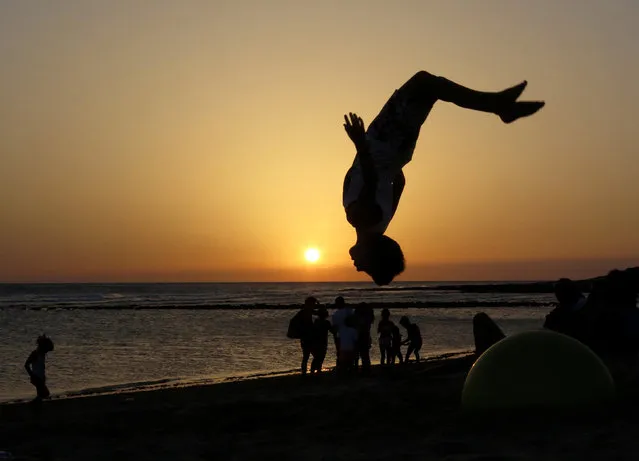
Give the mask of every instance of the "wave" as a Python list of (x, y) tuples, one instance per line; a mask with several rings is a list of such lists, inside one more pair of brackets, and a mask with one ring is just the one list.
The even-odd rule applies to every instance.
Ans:
[(497, 293), (546, 294), (550, 294), (554, 293), (554, 282), (532, 282), (528, 283), (515, 283), (493, 284), (455, 284), (435, 285), (413, 286), (383, 287), (371, 287), (357, 288), (352, 291), (373, 292), (399, 292), (422, 291), (435, 291), (450, 292), (452, 291), (466, 293)]
[[(302, 308), (302, 304), (269, 304), (265, 303), (245, 304), (168, 304), (158, 305), (136, 304), (104, 305), (69, 305), (61, 303), (56, 305), (42, 306), (22, 305), (18, 304), (0, 307), (0, 310), (17, 309), (35, 311), (62, 310), (97, 310), (104, 311), (113, 310), (117, 311), (126, 310), (293, 310)], [(488, 307), (494, 308), (515, 307), (550, 307), (555, 306), (557, 302), (525, 300), (503, 301), (463, 300), (465, 301), (404, 301), (348, 303), (352, 307), (364, 306), (375, 308), (465, 308)]]

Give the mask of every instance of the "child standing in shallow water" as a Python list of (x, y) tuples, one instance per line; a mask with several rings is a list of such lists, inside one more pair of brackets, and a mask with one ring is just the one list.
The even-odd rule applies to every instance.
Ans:
[(402, 341), (401, 337), (401, 333), (398, 327), (393, 324), (392, 333), (392, 350), (391, 363), (394, 364), (396, 359), (397, 359), (401, 365), (403, 362), (403, 358), (401, 350)]
[(49, 398), (50, 393), (46, 385), (45, 364), (46, 354), (49, 352), (54, 350), (54, 345), (51, 339), (44, 335), (37, 338), (37, 348), (30, 354), (25, 363), (25, 368), (30, 377), (30, 382), (36, 387), (37, 395), (33, 402), (37, 404), (41, 404), (43, 399)]
[(400, 320), (400, 324), (407, 330), (407, 339), (401, 344), (407, 344), (408, 346), (405, 358), (405, 363), (408, 363), (410, 356), (414, 353), (416, 361), (419, 362), (420, 358), (419, 352), (422, 346), (422, 338), (420, 330), (417, 324), (411, 322), (407, 316), (403, 316)]
[(390, 364), (393, 355), (392, 346), (392, 336), (394, 324), (390, 319), (390, 311), (384, 307), (381, 314), (382, 318), (378, 324), (378, 329), (380, 353), (380, 365)]

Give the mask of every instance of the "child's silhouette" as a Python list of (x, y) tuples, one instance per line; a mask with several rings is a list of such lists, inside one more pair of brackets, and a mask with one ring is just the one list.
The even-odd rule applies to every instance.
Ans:
[(400, 324), (407, 330), (407, 339), (401, 344), (407, 344), (408, 346), (406, 353), (405, 360), (406, 364), (409, 360), (409, 357), (414, 353), (416, 361), (419, 362), (420, 358), (419, 352), (422, 346), (422, 338), (420, 330), (417, 324), (411, 322), (407, 316), (403, 316), (400, 320)]
[(391, 363), (394, 364), (396, 359), (397, 359), (401, 365), (403, 362), (403, 358), (402, 354), (401, 349), (402, 342), (400, 329), (397, 325), (393, 324), (392, 333), (392, 342)]
[(390, 364), (393, 353), (392, 348), (392, 337), (394, 324), (390, 319), (390, 312), (388, 309), (384, 308), (381, 313), (382, 318), (378, 324), (377, 332), (379, 337), (380, 357), (380, 365)]
[(46, 399), (50, 397), (50, 392), (46, 385), (45, 362), (47, 353), (54, 350), (54, 345), (51, 339), (45, 335), (41, 335), (36, 341), (37, 347), (28, 357), (24, 365), (26, 370), (30, 377), (30, 381), (36, 389), (37, 394), (33, 402), (39, 406), (41, 405), (43, 399)]

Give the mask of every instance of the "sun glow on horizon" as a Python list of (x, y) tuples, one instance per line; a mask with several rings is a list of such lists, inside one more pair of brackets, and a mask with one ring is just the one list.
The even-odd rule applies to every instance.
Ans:
[(306, 261), (310, 263), (315, 263), (319, 260), (321, 255), (319, 250), (316, 248), (313, 247), (306, 249), (304, 255)]

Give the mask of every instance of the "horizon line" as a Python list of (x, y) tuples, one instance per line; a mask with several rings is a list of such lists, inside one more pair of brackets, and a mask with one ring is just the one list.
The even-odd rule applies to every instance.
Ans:
[[(79, 285), (104, 285), (108, 284), (119, 285), (133, 285), (174, 284), (334, 284), (338, 283), (343, 284), (355, 283), (360, 284), (371, 284), (380, 289), (404, 283), (454, 284), (486, 284), (484, 285), (496, 284), (544, 283), (555, 282), (557, 278), (549, 278), (547, 279), (535, 279), (525, 280), (515, 279), (473, 280), (405, 280), (391, 283), (385, 286), (377, 286), (371, 281), (349, 281), (345, 280), (321, 281), (258, 281), (254, 280), (232, 281), (218, 281), (214, 280), (202, 281), (177, 281), (173, 280), (151, 281), (26, 281), (20, 281), (16, 282), (8, 281), (0, 281), (0, 285), (64, 285), (68, 284)], [(592, 277), (585, 279), (575, 279), (578, 280), (586, 280)]]

